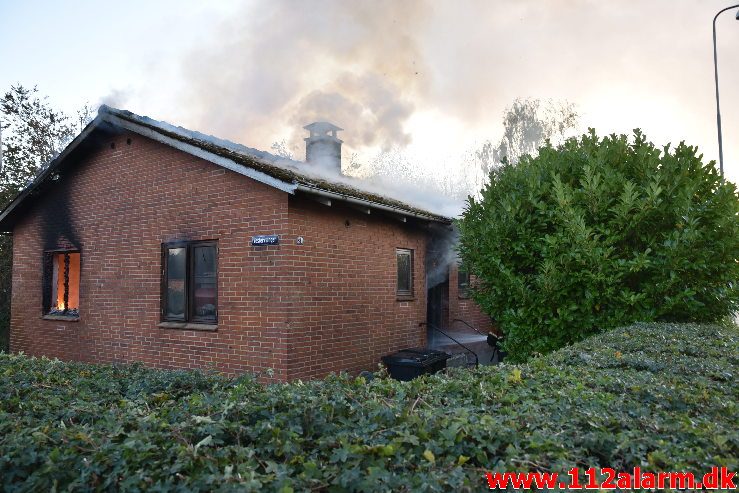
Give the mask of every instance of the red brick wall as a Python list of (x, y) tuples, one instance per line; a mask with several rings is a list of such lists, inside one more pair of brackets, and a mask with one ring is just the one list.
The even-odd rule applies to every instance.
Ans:
[(461, 319), (484, 333), (491, 331), (493, 327), (490, 317), (482, 312), (478, 305), (473, 302), (470, 298), (460, 297), (458, 287), (458, 268), (455, 263), (450, 267), (449, 284), (449, 320), (451, 325), (456, 329), (464, 330), (464, 325), (457, 322), (453, 322), (454, 319)]
[[(216, 368), (230, 374), (274, 368), (276, 379), (286, 379), (285, 313), (272, 300), (278, 287), (273, 282), (281, 246), (254, 248), (247, 246), (253, 234), (287, 234), (287, 194), (132, 133), (108, 139), (70, 173), (66, 173), (15, 229), (11, 329), (11, 350), (71, 360), (95, 362), (141, 362), (158, 368)], [(219, 322), (217, 332), (159, 328), (161, 243), (181, 239), (201, 240), (218, 239), (219, 248)], [(81, 249), (80, 322), (42, 320), (42, 257), (44, 248), (77, 246)], [(74, 238), (50, 238), (48, 227), (63, 223), (71, 218), (62, 236)]]
[[(298, 197), (291, 197), (289, 201), (290, 230), (293, 237), (302, 236), (305, 244), (292, 248), (285, 265), (295, 278), (287, 293), (292, 307), (288, 367), (289, 377), (314, 377), (341, 370), (376, 370), (380, 357), (396, 350), (425, 344), (425, 328), (418, 325), (426, 320), (425, 263), (426, 233), (417, 227), (407, 226), (376, 211), (368, 215), (334, 201), (331, 207)], [(396, 294), (397, 284), (396, 248), (413, 249), (414, 300), (399, 300)]]
[[(425, 233), (376, 214), (366, 215), (338, 205), (330, 208), (280, 191), (132, 133), (106, 139), (53, 187), (14, 229), (14, 262), (10, 350), (65, 359), (93, 362), (138, 362), (161, 368), (213, 368), (231, 374), (274, 369), (274, 379), (321, 377), (331, 371), (375, 369), (381, 355), (402, 347), (423, 345), (426, 332), (417, 325), (425, 319), (424, 265)], [(160, 328), (161, 243), (182, 240), (219, 240), (218, 295), (219, 324), (216, 332)], [(42, 259), (44, 250), (73, 247), (81, 249), (80, 318), (77, 322), (42, 320)], [(395, 296), (395, 247), (414, 248), (415, 300), (399, 302)], [(250, 247), (250, 237), (259, 234), (281, 234), (280, 246)], [(295, 245), (297, 236), (305, 237), (305, 245)]]

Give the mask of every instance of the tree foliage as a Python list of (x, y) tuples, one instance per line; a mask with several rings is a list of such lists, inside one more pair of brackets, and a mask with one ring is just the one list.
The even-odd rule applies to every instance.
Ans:
[[(73, 118), (53, 108), (45, 97), (41, 96), (37, 88), (28, 89), (20, 85), (14, 85), (0, 99), (0, 130), (2, 137), (0, 180), (0, 210), (4, 209), (21, 190), (35, 177), (39, 170), (56, 156), (73, 137), (79, 131), (91, 120), (92, 109), (86, 104)], [(7, 332), (9, 324), (12, 260), (12, 241), (10, 236), (0, 234), (0, 351), (7, 346)]]
[(280, 141), (276, 141), (271, 144), (271, 149), (274, 154), (280, 157), (287, 159), (293, 160), (295, 158), (286, 140), (284, 139)]
[[(380, 377), (369, 380), (342, 375), (319, 381), (264, 385), (249, 375), (231, 379), (194, 372), (150, 370), (141, 367), (65, 363), (16, 355), (0, 355), (0, 489), (5, 492), (50, 491), (153, 491), (262, 492), (323, 491), (471, 492), (485, 489), (484, 471), (554, 471), (563, 474), (573, 466), (607, 467), (626, 472), (639, 465), (646, 471), (688, 471), (702, 474), (715, 465), (737, 470), (739, 449), (736, 431), (738, 358), (739, 336), (729, 328), (688, 325), (643, 325), (619, 329), (522, 365), (501, 365), (399, 382)], [(695, 348), (695, 341), (703, 341), (705, 348)]]
[(475, 162), (479, 163), (485, 175), (488, 175), (493, 168), (505, 162), (515, 164), (525, 155), (536, 156), (539, 148), (549, 141), (555, 144), (562, 143), (569, 134), (575, 131), (579, 124), (579, 117), (574, 104), (566, 101), (541, 100), (529, 98), (525, 99), (516, 99), (510, 107), (506, 108), (503, 118), (504, 133), (497, 145), (490, 141), (486, 141), (475, 153)]
[(597, 331), (637, 321), (715, 321), (736, 311), (739, 306), (739, 199), (735, 185), (721, 178), (712, 162), (705, 166), (694, 148), (682, 143), (675, 148), (658, 149), (637, 130), (632, 141), (622, 135), (599, 139), (593, 132), (569, 141), (557, 148), (547, 144), (535, 158), (524, 157), (516, 166), (508, 164), (494, 171), (479, 200), (471, 198), (460, 222), (462, 259), (481, 282), (472, 296), (496, 320), (507, 337), (506, 346), (512, 357), (519, 359), (564, 346)]
[[(79, 124), (62, 112), (52, 108), (47, 99), (39, 95), (37, 88), (29, 89), (17, 84), (0, 99), (0, 111), (2, 115), (3, 147), (3, 169), (0, 175), (0, 190), (5, 193), (15, 193), (36, 175), (40, 167), (49, 162), (73, 137), (79, 129)], [(4, 204), (8, 201), (8, 195), (4, 195)]]

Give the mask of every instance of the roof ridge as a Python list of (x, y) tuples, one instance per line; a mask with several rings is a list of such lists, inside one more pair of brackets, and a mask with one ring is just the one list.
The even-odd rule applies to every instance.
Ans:
[(241, 153), (252, 158), (263, 159), (269, 164), (281, 162), (300, 164), (300, 161), (293, 160), (236, 142), (209, 134), (194, 130), (167, 122), (162, 120), (158, 120), (145, 115), (139, 115), (128, 110), (116, 108), (104, 104), (100, 106), (98, 113), (105, 113), (139, 123), (143, 123), (162, 130), (172, 132), (186, 138), (190, 138), (204, 142), (216, 144), (226, 149)]

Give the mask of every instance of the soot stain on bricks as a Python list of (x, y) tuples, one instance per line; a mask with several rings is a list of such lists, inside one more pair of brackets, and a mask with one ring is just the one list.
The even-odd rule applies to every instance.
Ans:
[(41, 207), (43, 244), (45, 250), (66, 249), (79, 249), (80, 245), (70, 204), (71, 196), (69, 182), (72, 177), (63, 177), (59, 181), (55, 182), (53, 186), (47, 193)]
[(70, 204), (71, 194), (70, 186), (71, 176), (61, 176), (54, 179), (52, 186), (45, 192), (45, 196), (39, 207), (41, 219), (41, 230), (44, 252), (41, 267), (42, 282), (44, 286), (42, 300), (44, 312), (48, 311), (51, 304), (51, 271), (52, 255), (45, 252), (62, 249), (67, 250), (80, 250), (80, 245)]

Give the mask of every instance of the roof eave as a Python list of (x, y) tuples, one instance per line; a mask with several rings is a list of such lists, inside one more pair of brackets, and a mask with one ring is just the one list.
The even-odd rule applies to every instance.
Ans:
[(425, 214), (407, 209), (360, 198), (304, 184), (297, 184), (297, 190), (309, 194), (313, 194), (327, 198), (363, 206), (406, 217), (411, 217), (417, 219), (444, 224), (452, 224), (452, 219), (441, 216), (437, 216), (429, 214)]
[(64, 160), (71, 153), (94, 131), (105, 121), (104, 116), (98, 115), (71, 141), (59, 155), (50, 162), (46, 168), (33, 179), (11, 202), (0, 214), (0, 231), (5, 232), (10, 232), (11, 230), (5, 227), (4, 223), (6, 219), (25, 199), (29, 195), (51, 175)]
[(109, 125), (133, 132), (235, 172), (287, 193), (294, 194), (297, 190), (309, 194), (381, 211), (399, 218), (410, 217), (425, 221), (444, 224), (452, 224), (452, 219), (419, 210), (377, 201), (323, 188), (293, 180), (287, 181), (250, 167), (237, 161), (159, 131), (155, 128), (118, 116), (113, 110), (103, 107), (97, 116), (29, 185), (24, 188), (0, 214), (0, 231), (12, 231), (5, 221), (29, 195), (44, 182), (83, 141), (103, 124)]

